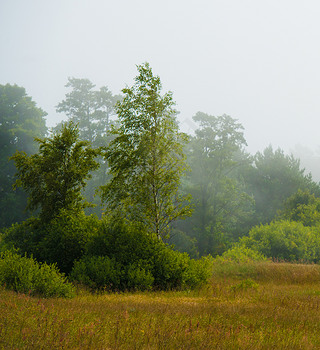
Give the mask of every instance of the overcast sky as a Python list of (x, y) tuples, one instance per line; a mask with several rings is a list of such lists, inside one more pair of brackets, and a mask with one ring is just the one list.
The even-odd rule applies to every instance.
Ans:
[(55, 112), (55, 107), (64, 97), (67, 91), (64, 87), (68, 77), (88, 78), (98, 87), (106, 84), (115, 95), (127, 85), (131, 86), (137, 73), (136, 64), (149, 62), (155, 74), (160, 76), (165, 91), (171, 90), (180, 112), (179, 118), (184, 131), (193, 131), (192, 117), (198, 110), (213, 115), (227, 114), (236, 119), (244, 126), (249, 151), (263, 150), (268, 144), (288, 150), (298, 144), (317, 149), (320, 144), (320, 3), (316, 0), (169, 0), (28, 0), (0, 0), (0, 84), (15, 83), (26, 88), (27, 92), (41, 108), (48, 112), (48, 126), (54, 125), (64, 117)]

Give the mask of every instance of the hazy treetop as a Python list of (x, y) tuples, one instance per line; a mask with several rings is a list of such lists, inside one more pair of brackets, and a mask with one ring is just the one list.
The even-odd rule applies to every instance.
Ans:
[(212, 115), (228, 114), (243, 124), (248, 145), (250, 150), (260, 150), (270, 143), (275, 147), (287, 149), (299, 143), (315, 149), (319, 144), (318, 137), (320, 106), (319, 91), (320, 63), (320, 51), (318, 42), (320, 6), (319, 1), (275, 0), (264, 1), (246, 0), (177, 0), (171, 1), (133, 0), (76, 0), (34, 1), (12, 0), (0, 2), (0, 70), (1, 84), (15, 83), (26, 88), (28, 94), (48, 113), (48, 124), (53, 125), (63, 117), (55, 113), (55, 106), (63, 99), (66, 92), (67, 77), (88, 78), (99, 87), (106, 84), (115, 95), (126, 85), (131, 85), (136, 71), (135, 65), (148, 61), (156, 74), (160, 76), (165, 90), (171, 90), (181, 113), (179, 117), (186, 132), (195, 128), (191, 117), (199, 110)]

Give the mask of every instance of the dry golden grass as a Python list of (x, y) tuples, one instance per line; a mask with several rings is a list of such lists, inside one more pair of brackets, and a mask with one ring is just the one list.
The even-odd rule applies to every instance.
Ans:
[(315, 265), (276, 264), (267, 262), (263, 263), (232, 264), (228, 263), (215, 267), (214, 278), (210, 284), (198, 291), (134, 293), (93, 295), (82, 291), (75, 299), (39, 299), (0, 289), (0, 349), (320, 349), (320, 267)]

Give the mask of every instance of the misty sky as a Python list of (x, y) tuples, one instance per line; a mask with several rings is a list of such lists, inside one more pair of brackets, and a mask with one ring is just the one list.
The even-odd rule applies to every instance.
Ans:
[(0, 84), (15, 83), (26, 88), (28, 94), (49, 114), (47, 118), (49, 127), (54, 125), (64, 117), (55, 112), (55, 107), (64, 97), (67, 91), (64, 87), (68, 77), (88, 78), (99, 87), (106, 84), (115, 95), (127, 85), (131, 86), (137, 73), (136, 65), (147, 61), (161, 78), (165, 91), (171, 90), (180, 112), (179, 118), (184, 131), (193, 131), (192, 117), (198, 110), (213, 115), (227, 114), (239, 120), (244, 127), (249, 151), (261, 150), (270, 144), (288, 150), (298, 144), (317, 149), (320, 145), (320, 1), (270, 0), (266, 1), (252, 0), (157, 0), (0, 0)]

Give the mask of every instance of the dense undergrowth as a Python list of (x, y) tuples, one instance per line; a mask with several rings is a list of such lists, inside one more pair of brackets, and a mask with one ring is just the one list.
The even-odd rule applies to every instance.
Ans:
[(42, 264), (31, 258), (26, 257), (10, 251), (5, 252), (0, 254), (0, 285), (19, 293), (26, 293), (30, 295), (36, 295), (44, 297), (74, 297), (74, 288), (72, 284), (68, 282), (66, 277), (58, 271), (56, 265), (49, 265), (45, 263)]
[[(124, 220), (116, 220), (112, 221), (100, 220), (94, 216), (72, 215), (68, 212), (61, 212), (58, 218), (44, 224), (40, 220), (33, 218), (21, 224), (17, 224), (5, 231), (0, 248), (5, 252), (15, 249), (15, 253), (3, 253), (1, 270), (11, 268), (9, 277), (8, 272), (3, 272), (1, 283), (12, 289), (23, 292), (31, 289), (44, 296), (52, 296), (51, 288), (56, 284), (59, 291), (62, 287), (61, 280), (67, 282), (65, 276), (51, 278), (52, 285), (48, 286), (48, 290), (35, 286), (38, 280), (43, 280), (42, 273), (45, 269), (50, 270), (47, 275), (53, 274), (57, 276), (58, 270), (66, 275), (69, 281), (86, 286), (93, 290), (123, 291), (152, 290), (176, 290), (197, 288), (206, 283), (212, 275), (212, 257), (206, 257), (196, 260), (190, 258), (187, 253), (182, 253), (174, 250), (155, 235), (147, 233), (141, 225), (131, 223)], [(25, 279), (25, 276), (34, 276), (29, 278)], [(34, 277), (38, 273), (40, 277)]]

